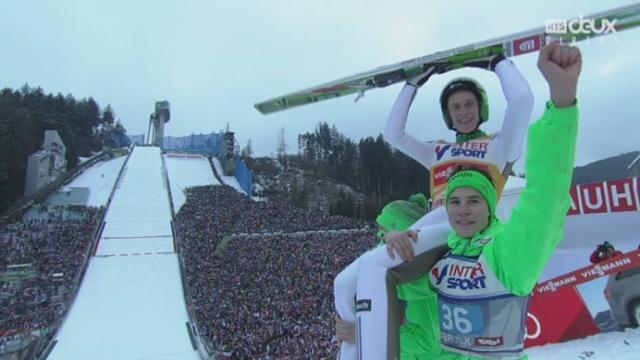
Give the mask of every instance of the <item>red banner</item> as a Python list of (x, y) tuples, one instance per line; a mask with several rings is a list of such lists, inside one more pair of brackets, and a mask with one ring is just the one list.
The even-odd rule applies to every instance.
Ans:
[(564, 287), (568, 285), (575, 286), (595, 279), (603, 276), (634, 268), (640, 265), (640, 249), (603, 261), (597, 264), (581, 268), (567, 274), (553, 278), (537, 285), (533, 292), (536, 296), (542, 294), (556, 291), (560, 288)]
[(552, 293), (545, 294), (545, 296), (534, 296), (532, 297), (527, 320), (527, 335), (525, 339), (525, 347), (543, 345), (549, 343), (555, 343), (572, 339), (584, 337), (598, 333), (599, 329), (575, 287), (571, 286), (562, 288)]
[(640, 182), (637, 177), (621, 179), (572, 186), (570, 192), (572, 204), (567, 215), (577, 215), (607, 213), (631, 212), (640, 210), (639, 191)]

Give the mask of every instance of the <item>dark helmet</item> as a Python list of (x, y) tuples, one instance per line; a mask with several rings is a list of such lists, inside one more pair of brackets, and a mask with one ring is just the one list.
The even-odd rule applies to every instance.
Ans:
[(488, 101), (484, 88), (476, 81), (470, 78), (460, 77), (449, 82), (442, 91), (440, 98), (440, 102), (441, 108), (446, 125), (450, 129), (454, 131), (453, 122), (449, 114), (447, 106), (448, 98), (455, 92), (463, 90), (471, 91), (477, 98), (479, 105), (479, 124), (488, 121), (489, 113)]

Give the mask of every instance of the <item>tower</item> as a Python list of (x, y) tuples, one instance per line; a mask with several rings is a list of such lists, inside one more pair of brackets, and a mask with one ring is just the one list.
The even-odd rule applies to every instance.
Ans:
[(155, 107), (155, 112), (150, 115), (149, 125), (148, 129), (147, 140), (148, 138), (147, 144), (155, 145), (162, 148), (163, 144), (164, 130), (164, 124), (170, 120), (170, 106), (169, 102), (165, 100), (156, 102)]

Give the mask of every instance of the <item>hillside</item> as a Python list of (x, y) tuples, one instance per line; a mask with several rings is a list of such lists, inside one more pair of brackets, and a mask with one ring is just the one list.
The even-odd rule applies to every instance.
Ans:
[[(360, 218), (372, 219), (383, 204), (378, 205), (371, 197), (332, 177), (320, 175), (316, 172), (308, 170), (314, 167), (304, 163), (303, 159), (298, 157), (292, 162), (293, 156), (287, 162), (286, 166), (279, 160), (266, 157), (261, 158), (249, 158), (247, 162), (254, 173), (254, 181), (260, 191), (257, 195), (280, 199), (287, 199), (304, 208), (311, 208), (326, 213), (337, 214)], [(596, 161), (587, 165), (575, 168), (574, 172), (573, 183), (578, 184), (610, 180), (634, 176), (628, 168), (629, 164), (640, 155), (640, 151), (635, 151)]]
[(579, 184), (630, 177), (634, 175), (628, 169), (629, 164), (640, 155), (640, 151), (634, 151), (596, 161), (581, 167), (574, 168), (573, 184)]

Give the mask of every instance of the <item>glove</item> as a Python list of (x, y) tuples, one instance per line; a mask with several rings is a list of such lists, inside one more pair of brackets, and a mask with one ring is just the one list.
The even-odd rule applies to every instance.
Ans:
[(446, 72), (451, 69), (451, 64), (442, 62), (443, 63), (435, 63), (424, 65), (425, 71), (421, 73), (410, 78), (407, 83), (417, 88), (421, 87), (425, 83), (426, 83), (431, 76), (436, 73), (441, 74)]
[(480, 68), (491, 71), (495, 71), (497, 64), (501, 61), (506, 59), (505, 55), (499, 54), (497, 55), (492, 55), (482, 58), (470, 60), (463, 63), (463, 66), (468, 67), (473, 67)]

